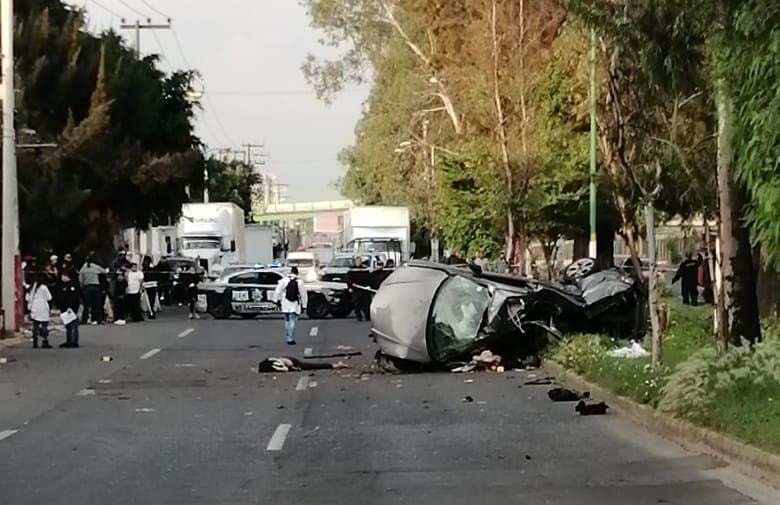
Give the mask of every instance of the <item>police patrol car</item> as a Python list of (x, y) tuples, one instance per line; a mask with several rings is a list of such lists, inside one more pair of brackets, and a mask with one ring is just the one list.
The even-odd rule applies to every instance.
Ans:
[[(289, 273), (289, 269), (276, 264), (271, 266), (258, 265), (254, 268), (230, 272), (214, 281), (199, 283), (197, 309), (202, 312), (207, 312), (216, 319), (226, 319), (235, 314), (248, 319), (261, 315), (278, 313), (280, 309), (275, 298), (275, 291), (278, 284)], [(313, 319), (321, 319), (331, 315), (335, 317), (347, 317), (352, 310), (351, 297), (345, 283), (315, 281), (317, 282), (305, 282), (308, 296), (307, 315)]]

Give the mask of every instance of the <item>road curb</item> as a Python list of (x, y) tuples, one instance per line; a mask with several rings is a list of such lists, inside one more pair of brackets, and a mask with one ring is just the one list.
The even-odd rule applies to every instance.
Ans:
[(591, 395), (605, 401), (611, 409), (646, 429), (662, 436), (689, 450), (703, 452), (734, 467), (743, 474), (758, 478), (776, 488), (780, 489), (780, 456), (769, 453), (725, 435), (657, 411), (645, 405), (639, 404), (616, 394), (601, 386), (592, 383), (570, 370), (553, 361), (544, 361), (543, 368), (547, 373), (554, 376), (561, 382), (581, 391), (589, 391)]
[(25, 341), (24, 337), (18, 336), (16, 337), (8, 338), (4, 339), (0, 339), (0, 351), (8, 347), (12, 347), (24, 343)]

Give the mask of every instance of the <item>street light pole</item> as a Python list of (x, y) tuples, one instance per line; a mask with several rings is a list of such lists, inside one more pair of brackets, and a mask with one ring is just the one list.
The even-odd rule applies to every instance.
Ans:
[(597, 132), (596, 99), (597, 88), (596, 77), (596, 32), (592, 29), (591, 34), (590, 71), (590, 147), (589, 202), (589, 256), (593, 258), (597, 258), (597, 143)]
[(0, 276), (2, 284), (2, 306), (4, 313), (3, 331), (8, 332), (17, 331), (18, 325), (16, 309), (17, 289), (17, 271), (20, 267), (19, 254), (19, 236), (17, 175), (16, 160), (16, 138), (14, 124), (14, 109), (15, 105), (14, 86), (14, 60), (13, 41), (14, 33), (13, 10), (13, 0), (0, 0), (0, 51), (2, 55), (2, 215), (2, 267)]

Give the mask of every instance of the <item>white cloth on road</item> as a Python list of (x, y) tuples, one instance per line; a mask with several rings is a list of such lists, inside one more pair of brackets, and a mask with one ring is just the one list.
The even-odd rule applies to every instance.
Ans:
[[(296, 276), (292, 275), (282, 279), (277, 286), (275, 293), (275, 299), (281, 302), (281, 309), (283, 313), (297, 313), (299, 316), (302, 312), (302, 309), (306, 307), (308, 302), (307, 292), (303, 281)], [(289, 283), (294, 281), (298, 283), (299, 293), (299, 301), (291, 301), (286, 298), (286, 290)]]
[(50, 308), (49, 303), (52, 299), (51, 293), (47, 286), (42, 284), (35, 284), (28, 297), (29, 306), (32, 320), (40, 322), (48, 322), (50, 319)]
[(140, 292), (143, 284), (144, 274), (140, 271), (131, 271), (127, 273), (127, 285), (126, 294), (136, 294)]

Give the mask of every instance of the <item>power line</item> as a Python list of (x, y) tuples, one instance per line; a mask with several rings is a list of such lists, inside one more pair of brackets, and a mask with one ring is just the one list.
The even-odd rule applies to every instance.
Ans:
[(187, 68), (190, 69), (192, 68), (187, 59), (182, 45), (175, 29), (172, 26), (171, 30), (175, 43), (182, 58)]
[(162, 16), (167, 19), (169, 16), (154, 7), (146, 1), (144, 0), (140, 0), (141, 3), (154, 12), (159, 15)]
[[(213, 101), (208, 93), (204, 93), (207, 102), (213, 114), (214, 119), (220, 131), (229, 144), (233, 144), (231, 137), (224, 126), (218, 113)], [(183, 46), (179, 38), (176, 30), (172, 26), (171, 30), (174, 40), (182, 59), (188, 69), (192, 68), (188, 60), (184, 51)]]
[(98, 7), (114, 16), (119, 18), (123, 18), (123, 16), (112, 10), (106, 7), (96, 0), (88, 0)]
[(142, 12), (135, 8), (124, 0), (119, 0), (120, 3), (127, 8), (136, 14), (145, 18), (149, 21), (150, 18), (147, 13)]
[(174, 69), (170, 61), (165, 54), (163, 47), (159, 38), (155, 30), (152, 30), (151, 32), (160, 51), (160, 57), (166, 65), (172, 74), (174, 73)]

